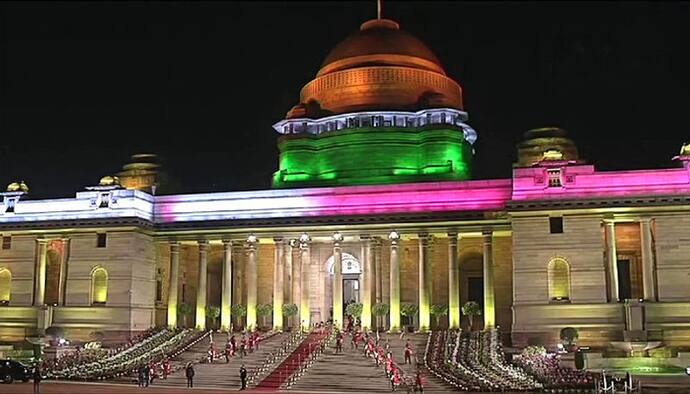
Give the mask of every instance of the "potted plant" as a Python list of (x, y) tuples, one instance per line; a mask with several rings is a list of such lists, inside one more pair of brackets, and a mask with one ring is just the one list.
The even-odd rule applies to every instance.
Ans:
[(266, 325), (266, 317), (271, 315), (273, 310), (273, 305), (271, 304), (264, 304), (262, 305), (258, 305), (257, 310), (257, 315), (260, 317), (261, 329), (265, 329)]
[(404, 316), (407, 324), (407, 329), (410, 333), (414, 331), (414, 326), (413, 322), (414, 320), (414, 316), (417, 314), (418, 308), (416, 304), (406, 303), (401, 304), (401, 315)]
[(363, 309), (363, 304), (359, 303), (351, 303), (347, 305), (345, 312), (346, 316), (349, 315), (353, 316), (356, 320), (360, 320)]
[(469, 330), (472, 331), (473, 329), (473, 320), (474, 316), (478, 316), (482, 313), (480, 305), (474, 301), (467, 301), (462, 307), (462, 311), (463, 315), (467, 316), (469, 321)]
[(564, 345), (565, 349), (569, 352), (573, 352), (577, 350), (576, 342), (579, 337), (579, 334), (577, 329), (573, 327), (566, 327), (560, 330), (560, 338)]
[(181, 304), (178, 304), (177, 312), (178, 310), (178, 315), (182, 317), (182, 325), (183, 327), (187, 327), (188, 317), (192, 313), (192, 309), (191, 305), (184, 303), (180, 303)]
[(390, 306), (385, 303), (376, 303), (372, 309), (373, 315), (377, 317), (377, 329), (380, 331), (385, 330), (385, 323), (383, 318), (390, 312)]
[(440, 329), (440, 321), (441, 317), (449, 315), (448, 314), (448, 306), (446, 305), (435, 304), (431, 306), (430, 313), (435, 319), (436, 330)]
[(211, 321), (213, 330), (214, 329), (216, 329), (216, 322), (220, 315), (220, 309), (218, 306), (212, 305), (208, 305), (206, 308), (206, 315)]
[(294, 304), (290, 303), (292, 304), (286, 304), (282, 305), (283, 315), (288, 318), (288, 327), (291, 329), (293, 325), (293, 317), (297, 315), (298, 311), (298, 307)]
[(244, 327), (244, 322), (243, 320), (247, 313), (247, 307), (241, 304), (237, 304), (232, 306), (231, 311), (231, 315), (235, 317), (237, 322), (237, 327), (241, 329)]

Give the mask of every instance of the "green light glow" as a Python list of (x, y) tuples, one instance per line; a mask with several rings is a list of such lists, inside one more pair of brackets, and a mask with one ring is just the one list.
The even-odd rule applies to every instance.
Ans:
[(279, 169), (273, 176), (273, 187), (326, 186), (384, 184), (426, 181), (462, 180), (470, 179), (471, 163), (471, 145), (464, 140), (462, 131), (451, 126), (440, 127), (436, 125), (413, 130), (398, 128), (360, 128), (323, 133), (319, 135), (306, 134), (286, 135), (279, 139), (278, 147), (280, 152)]

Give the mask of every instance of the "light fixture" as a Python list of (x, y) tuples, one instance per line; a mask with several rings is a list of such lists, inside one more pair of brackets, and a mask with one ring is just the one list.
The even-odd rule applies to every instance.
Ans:
[(338, 243), (343, 241), (344, 237), (343, 236), (340, 232), (335, 232), (332, 237), (334, 242)]
[(253, 243), (257, 242), (257, 238), (254, 234), (250, 234), (247, 238), (247, 242), (249, 243)]
[(390, 232), (389, 236), (389, 240), (394, 241), (396, 241), (400, 239), (400, 234), (396, 231), (394, 230)]

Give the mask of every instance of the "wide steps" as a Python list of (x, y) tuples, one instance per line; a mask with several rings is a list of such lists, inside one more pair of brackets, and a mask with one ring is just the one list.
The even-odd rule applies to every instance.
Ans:
[[(422, 379), (424, 383), (424, 392), (450, 392), (455, 391), (453, 387), (444, 382), (428, 370), (424, 364), (424, 354), (428, 338), (428, 334), (418, 333), (406, 333), (404, 339), (400, 339), (400, 334), (388, 334), (382, 335), (382, 340), (388, 339), (393, 357), (395, 361), (403, 370), (408, 376), (415, 377), (418, 366), (422, 372)], [(404, 364), (404, 352), (407, 339), (414, 345), (414, 351), (412, 357), (412, 364)]]
[[(228, 364), (223, 356), (213, 363), (200, 363), (194, 365), (195, 374), (194, 379), (194, 387), (207, 387), (230, 388), (238, 389), (241, 385), (239, 374), (240, 367), (243, 363), (249, 374), (257, 367), (261, 366), (269, 354), (275, 352), (282, 342), (287, 334), (277, 334), (260, 342), (259, 349), (249, 353), (244, 358), (237, 355), (231, 358)], [(197, 360), (207, 355), (209, 341), (202, 341), (172, 361), (185, 365), (188, 361)], [(186, 387), (186, 379), (184, 367), (164, 379), (154, 381), (154, 385)], [(224, 350), (226, 339), (224, 335), (222, 341), (215, 340), (216, 348), (220, 351)]]
[(308, 390), (328, 392), (355, 392), (382, 393), (391, 391), (390, 383), (385, 374), (383, 365), (377, 368), (371, 358), (364, 358), (362, 351), (347, 350), (344, 345), (344, 352), (336, 355), (333, 348), (328, 348), (291, 389), (293, 391)]

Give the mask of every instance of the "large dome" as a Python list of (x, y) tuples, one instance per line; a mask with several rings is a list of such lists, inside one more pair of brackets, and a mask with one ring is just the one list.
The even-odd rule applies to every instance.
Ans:
[(398, 23), (385, 19), (367, 21), (361, 25), (360, 30), (352, 34), (333, 48), (323, 63), (319, 75), (350, 68), (372, 65), (407, 66), (431, 70), (445, 74), (438, 59), (426, 45), (414, 36), (400, 29)]
[(336, 114), (366, 111), (414, 111), (433, 108), (452, 108), (462, 110), (462, 90), (456, 82), (447, 77), (439, 61), (430, 49), (418, 39), (399, 28), (398, 24), (391, 20), (377, 19), (363, 23), (360, 29), (335, 46), (328, 56), (314, 79), (303, 87), (300, 96), (300, 102), (288, 112), (287, 119), (304, 118), (314, 119)]

